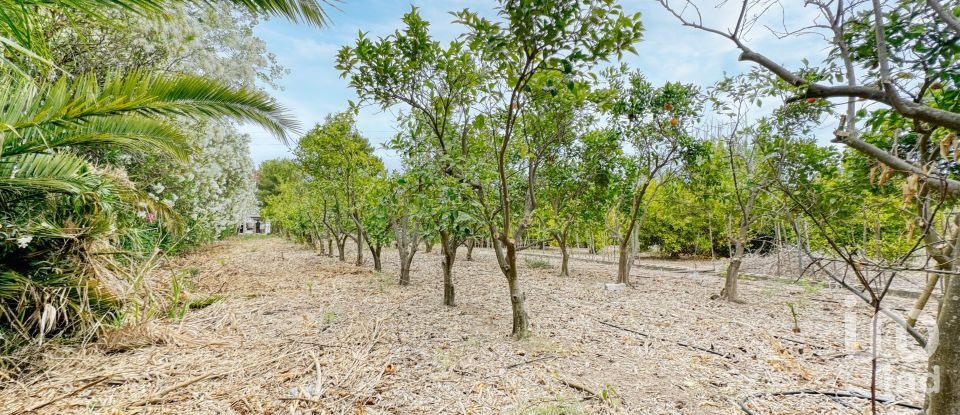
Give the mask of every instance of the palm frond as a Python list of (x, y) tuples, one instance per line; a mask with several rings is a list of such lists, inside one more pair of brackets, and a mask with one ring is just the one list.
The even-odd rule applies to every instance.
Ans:
[[(154, 97), (153, 108), (144, 108), (143, 112), (148, 113), (152, 111), (196, 118), (206, 117), (213, 118), (226, 117), (241, 121), (252, 122), (266, 129), (286, 143), (287, 131), (299, 132), (300, 124), (288, 114), (287, 110), (266, 93), (257, 89), (243, 88), (234, 88), (224, 83), (193, 75), (166, 77), (160, 77), (142, 73), (130, 75), (146, 90), (139, 90), (142, 94)], [(131, 85), (121, 82), (107, 84), (104, 89), (106, 93), (118, 94), (127, 91)], [(119, 89), (113, 90), (114, 85)]]
[[(231, 2), (243, 7), (252, 12), (257, 13), (271, 15), (284, 18), (294, 22), (311, 24), (317, 27), (323, 27), (329, 25), (329, 17), (321, 3), (334, 8), (333, 1), (325, 0), (319, 2), (315, 0), (231, 0)], [(207, 3), (213, 3), (209, 0), (206, 0)]]
[(8, 156), (69, 148), (76, 149), (93, 148), (110, 148), (123, 149), (133, 152), (158, 152), (172, 156), (182, 161), (186, 159), (190, 147), (184, 134), (168, 122), (143, 116), (134, 115), (123, 117), (95, 117), (84, 123), (60, 125), (53, 124), (46, 128), (27, 128), (14, 140), (3, 149), (2, 154)]
[(44, 335), (75, 327), (94, 327), (98, 322), (95, 311), (106, 303), (117, 301), (98, 287), (95, 282), (75, 273), (57, 273), (26, 275), (11, 270), (0, 270), (0, 326), (12, 328), (19, 337), (26, 338), (37, 338), (42, 341)]
[[(12, 39), (0, 35), (0, 51), (4, 48), (10, 49), (14, 52), (18, 53), (28, 60), (31, 60), (56, 68), (55, 64), (30, 48), (23, 46)], [(0, 53), (0, 67), (4, 67), (19, 75), (24, 78), (28, 78), (29, 76), (20, 63), (8, 57), (7, 53)]]
[(40, 194), (48, 192), (55, 193), (70, 193), (77, 194), (91, 191), (100, 182), (89, 174), (86, 161), (72, 154), (63, 152), (54, 154), (36, 153), (0, 158), (0, 192), (10, 192), (20, 194), (27, 194), (31, 193)]
[[(5, 96), (5, 105), (0, 108), (0, 134), (19, 136), (21, 141), (32, 134), (29, 129), (65, 128), (95, 122), (97, 118), (135, 115), (144, 117), (183, 116), (196, 119), (209, 118), (227, 118), (242, 122), (252, 122), (265, 128), (283, 141), (287, 141), (287, 131), (298, 132), (299, 125), (280, 104), (263, 91), (247, 88), (234, 88), (220, 82), (193, 75), (159, 75), (141, 71), (108, 74), (102, 86), (94, 75), (84, 75), (72, 80), (63, 77), (51, 85), (38, 85), (9, 77), (0, 78), (0, 96)], [(155, 125), (151, 130), (158, 132)]]

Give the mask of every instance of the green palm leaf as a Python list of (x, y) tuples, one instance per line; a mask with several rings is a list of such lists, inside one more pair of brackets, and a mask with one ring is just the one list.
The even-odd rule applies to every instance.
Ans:
[[(44, 140), (51, 135), (50, 128), (76, 128), (85, 124), (95, 127), (98, 119), (110, 118), (117, 119), (121, 116), (155, 117), (164, 116), (183, 116), (196, 119), (213, 118), (225, 118), (256, 123), (286, 142), (288, 130), (296, 132), (300, 126), (287, 113), (284, 108), (263, 91), (246, 88), (233, 88), (220, 82), (193, 75), (158, 75), (145, 72), (133, 72), (125, 74), (108, 74), (102, 86), (93, 75), (86, 75), (70, 80), (64, 77), (50, 86), (38, 86), (30, 82), (9, 77), (0, 77), (0, 96), (6, 97), (5, 106), (0, 107), (0, 132), (4, 138), (4, 148), (8, 140), (15, 139), (21, 141), (15, 146), (36, 145), (25, 140)], [(140, 125), (141, 134), (148, 130), (154, 134), (162, 132), (157, 125), (148, 126)], [(137, 123), (129, 122), (128, 127)]]
[(180, 160), (185, 160), (188, 154), (189, 145), (183, 133), (165, 121), (142, 116), (133, 115), (122, 117), (96, 117), (81, 124), (53, 125), (47, 128), (27, 128), (19, 135), (19, 139), (14, 141), (3, 150), (4, 156), (9, 156), (47, 151), (55, 149), (115, 148), (135, 152), (150, 152), (155, 151), (175, 157)]
[(35, 153), (9, 157), (3, 157), (0, 161), (0, 192), (10, 192), (24, 195), (29, 193), (42, 194), (47, 192), (58, 193), (71, 193), (76, 194), (91, 191), (100, 181), (89, 174), (86, 161), (72, 154), (62, 152), (54, 154)]
[[(320, 3), (323, 3), (329, 6), (333, 6), (335, 1), (324, 0), (320, 2), (312, 0), (231, 0), (232, 3), (242, 6), (252, 12), (271, 15), (287, 19), (299, 23), (305, 23), (313, 25), (317, 27), (323, 27), (329, 25), (329, 20), (328, 15)], [(205, 0), (206, 3), (213, 3), (209, 0)]]

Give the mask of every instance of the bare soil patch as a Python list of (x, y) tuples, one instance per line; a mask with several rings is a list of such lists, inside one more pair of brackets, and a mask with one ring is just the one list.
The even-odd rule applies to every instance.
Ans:
[[(376, 414), (743, 414), (738, 403), (751, 394), (802, 390), (868, 393), (870, 381), (870, 323), (868, 309), (843, 291), (809, 285), (747, 280), (742, 287), (743, 305), (710, 300), (723, 283), (716, 276), (635, 269), (635, 288), (609, 292), (602, 286), (616, 275), (615, 265), (572, 260), (570, 278), (557, 278), (557, 269), (526, 257), (521, 274), (535, 336), (519, 341), (509, 338), (511, 318), (505, 283), (490, 252), (476, 249), (474, 262), (465, 262), (463, 249), (455, 268), (458, 306), (444, 307), (439, 253), (416, 253), (412, 287), (397, 287), (397, 252), (386, 249), (383, 273), (342, 263), (280, 239), (232, 239), (176, 261), (175, 268), (195, 268), (196, 293), (224, 295), (222, 301), (188, 313), (181, 322), (161, 321), (143, 329), (153, 341), (130, 348), (99, 344), (48, 347), (32, 374), (0, 383), (0, 413), (77, 414), (284, 414), (295, 413)], [(880, 395), (904, 402), (921, 404), (926, 354), (888, 323), (883, 323)], [(816, 395), (763, 396), (750, 399), (746, 405), (758, 414), (862, 414), (867, 400)], [(916, 413), (887, 403), (881, 414)], [(909, 300), (894, 298), (890, 307), (909, 308)], [(800, 331), (796, 333), (789, 303), (793, 306)]]

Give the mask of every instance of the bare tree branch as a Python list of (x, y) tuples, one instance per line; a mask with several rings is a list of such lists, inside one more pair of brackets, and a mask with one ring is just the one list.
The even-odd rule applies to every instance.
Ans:
[(926, 2), (930, 8), (934, 10), (941, 19), (954, 31), (960, 34), (960, 20), (959, 20), (937, 0), (926, 0)]

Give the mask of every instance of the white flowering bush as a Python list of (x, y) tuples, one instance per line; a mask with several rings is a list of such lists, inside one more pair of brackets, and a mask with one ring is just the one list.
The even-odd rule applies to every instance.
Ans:
[[(260, 19), (257, 15), (226, 2), (216, 2), (207, 6), (185, 3), (172, 4), (164, 20), (114, 12), (116, 20), (124, 22), (124, 30), (120, 31), (94, 23), (69, 25), (56, 38), (57, 47), (53, 49), (63, 54), (66, 68), (78, 70), (149, 69), (196, 74), (226, 81), (238, 87), (254, 87), (259, 83), (276, 87), (275, 81), (286, 72), (267, 49), (264, 42), (252, 34)], [(144, 208), (133, 212), (134, 218), (125, 220), (127, 228), (145, 226), (149, 232), (132, 232), (125, 247), (141, 249), (146, 246), (159, 245), (168, 252), (199, 246), (233, 232), (245, 215), (256, 211), (253, 177), (254, 167), (249, 155), (249, 138), (239, 133), (235, 125), (224, 123), (206, 123), (183, 119), (178, 121), (182, 130), (190, 132), (190, 155), (186, 163), (150, 154), (133, 154), (122, 152), (94, 155), (107, 163), (123, 166), (136, 186), (177, 213), (182, 223), (181, 232), (174, 235), (166, 233), (167, 224), (154, 222)], [(106, 47), (77, 50), (78, 39), (92, 39)]]
[[(194, 153), (182, 167), (171, 166), (169, 160), (149, 159), (155, 164), (142, 163), (137, 167), (148, 172), (173, 172), (155, 177), (147, 177), (139, 183), (163, 186), (150, 190), (156, 199), (173, 207), (184, 222), (184, 233), (175, 239), (165, 239), (170, 251), (199, 246), (234, 232), (244, 216), (256, 211), (254, 165), (249, 156), (249, 137), (238, 132), (233, 124), (185, 122), (184, 129), (197, 132), (192, 142)], [(260, 19), (227, 3), (217, 3), (208, 8), (182, 4), (172, 10), (172, 23), (142, 18), (135, 46), (167, 56), (174, 70), (195, 73), (217, 79), (225, 79), (239, 86), (252, 86), (259, 81), (275, 87), (274, 81), (286, 72), (267, 49), (265, 43), (253, 35), (253, 29)]]
[[(107, 13), (116, 24), (104, 26), (101, 21), (80, 16), (60, 15), (51, 16), (47, 26), (60, 28), (50, 38), (52, 58), (58, 65), (71, 73), (142, 69), (192, 73), (224, 81), (234, 85), (251, 87), (258, 81), (276, 88), (275, 81), (289, 71), (278, 64), (275, 55), (268, 51), (265, 42), (253, 35), (253, 29), (261, 21), (258, 16), (227, 2), (208, 2), (202, 6), (186, 2), (176, 2), (167, 6), (166, 14), (163, 19), (114, 11)], [(99, 46), (94, 48), (85, 46), (91, 44)]]
[[(256, 211), (257, 207), (253, 177), (254, 167), (249, 155), (249, 136), (239, 133), (234, 126), (227, 124), (200, 125), (201, 134), (197, 136), (194, 143), (196, 147), (188, 162), (182, 165), (179, 170), (161, 168), (152, 171), (169, 171), (168, 175), (154, 177), (147, 189), (151, 197), (178, 212), (184, 224), (184, 233), (165, 248), (175, 250), (197, 246), (233, 233), (244, 216)], [(161, 167), (167, 160), (153, 160)]]

